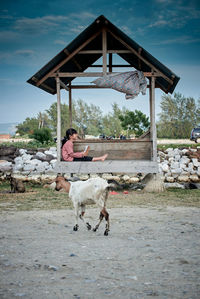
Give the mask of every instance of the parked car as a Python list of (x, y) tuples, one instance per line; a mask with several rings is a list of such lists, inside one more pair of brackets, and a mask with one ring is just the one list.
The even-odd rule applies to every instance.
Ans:
[(197, 139), (200, 138), (200, 127), (196, 127), (198, 128), (193, 128), (191, 132), (191, 135), (190, 140), (195, 141), (197, 144)]

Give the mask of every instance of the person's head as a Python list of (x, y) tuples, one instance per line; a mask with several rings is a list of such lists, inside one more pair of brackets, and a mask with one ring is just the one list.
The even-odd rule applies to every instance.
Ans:
[(73, 128), (69, 128), (66, 132), (66, 136), (63, 138), (62, 142), (62, 146), (64, 145), (67, 140), (72, 140), (72, 141), (77, 139), (78, 135), (77, 131), (74, 129)]

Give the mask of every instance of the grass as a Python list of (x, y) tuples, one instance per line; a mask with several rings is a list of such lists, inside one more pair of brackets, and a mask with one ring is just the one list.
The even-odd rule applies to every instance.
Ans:
[[(44, 187), (40, 185), (32, 185), (29, 183), (26, 184), (26, 193), (15, 193), (13, 194), (9, 193), (10, 187), (7, 182), (0, 182), (0, 212), (5, 211), (20, 211), (41, 210), (64, 209), (72, 209), (73, 207), (71, 202), (69, 199), (68, 194), (62, 191), (58, 192)], [(191, 190), (173, 189), (169, 189), (164, 192), (160, 193), (147, 193), (143, 191), (130, 191), (128, 195), (121, 192), (116, 195), (110, 195), (107, 204), (108, 208), (116, 207), (129, 206), (154, 207), (158, 207), (158, 208), (170, 206), (174, 206), (179, 207), (179, 206), (192, 207), (200, 207), (200, 190)]]

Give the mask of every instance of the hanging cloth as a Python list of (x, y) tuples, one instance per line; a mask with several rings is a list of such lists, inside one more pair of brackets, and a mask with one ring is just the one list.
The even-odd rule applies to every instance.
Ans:
[(93, 81), (91, 82), (93, 83), (100, 87), (106, 87), (111, 88), (124, 93), (126, 94), (125, 98), (128, 99), (132, 99), (136, 97), (140, 92), (144, 95), (146, 94), (147, 82), (145, 77), (144, 76), (143, 72), (139, 71), (130, 71), (132, 72), (114, 73), (116, 74), (107, 75), (100, 77)]

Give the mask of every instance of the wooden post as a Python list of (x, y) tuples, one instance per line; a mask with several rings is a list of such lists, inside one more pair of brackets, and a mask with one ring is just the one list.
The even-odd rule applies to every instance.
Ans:
[(109, 53), (109, 72), (112, 72), (112, 53)]
[(71, 85), (71, 81), (69, 84), (69, 121), (70, 129), (72, 126), (72, 96)]
[(105, 29), (103, 29), (102, 34), (102, 43), (103, 59), (103, 75), (105, 76), (107, 72), (107, 34)]
[(60, 80), (58, 76), (56, 79), (57, 95), (57, 161), (60, 162), (61, 160), (61, 108), (60, 91)]
[(157, 137), (156, 130), (155, 113), (155, 77), (151, 77), (153, 78), (150, 78), (150, 119), (151, 123), (150, 127), (150, 131), (152, 143), (152, 161), (156, 162), (157, 160)]

